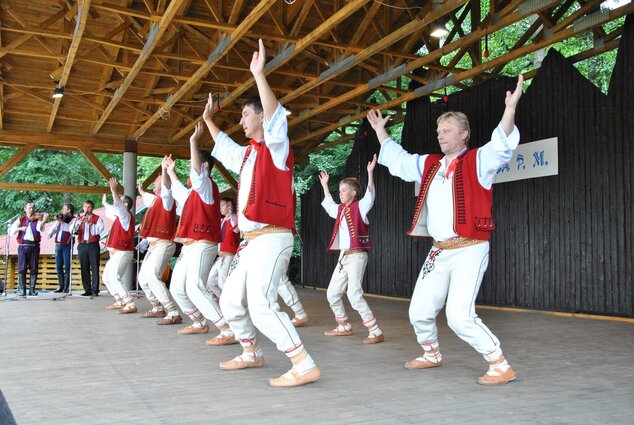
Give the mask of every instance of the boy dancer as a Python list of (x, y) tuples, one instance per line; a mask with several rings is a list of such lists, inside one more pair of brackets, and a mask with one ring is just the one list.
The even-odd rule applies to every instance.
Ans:
[(108, 309), (118, 309), (120, 314), (136, 313), (137, 309), (134, 302), (122, 280), (133, 259), (135, 222), (131, 210), (135, 204), (130, 196), (117, 196), (117, 181), (115, 177), (111, 177), (109, 181), (111, 193), (113, 198), (113, 204), (108, 204), (106, 194), (103, 195), (102, 201), (105, 208), (107, 217), (115, 219), (109, 233), (106, 245), (111, 257), (105, 265), (102, 278), (109, 291), (115, 299), (115, 303), (106, 307)]
[(181, 334), (201, 334), (210, 331), (205, 319), (211, 320), (221, 333), (209, 341), (214, 345), (225, 345), (237, 343), (234, 336), (224, 318), (219, 306), (212, 298), (206, 287), (207, 278), (216, 255), (220, 236), (219, 192), (217, 187), (211, 178), (213, 159), (209, 153), (198, 150), (198, 142), (204, 131), (203, 123), (198, 123), (193, 134), (190, 138), (190, 180), (193, 188), (189, 193), (179, 180), (175, 172), (175, 163), (169, 155), (164, 158), (166, 171), (170, 178), (170, 186), (176, 202), (183, 206), (176, 236), (183, 244), (181, 252), (173, 271), (170, 292), (183, 312), (191, 318), (193, 324), (177, 331)]
[(375, 193), (373, 174), (377, 159), (375, 154), (373, 160), (367, 164), (368, 184), (366, 192), (362, 199), (358, 200), (362, 187), (356, 178), (344, 178), (339, 185), (340, 204), (335, 203), (330, 193), (328, 185), (329, 177), (328, 173), (324, 171), (320, 173), (319, 177), (324, 193), (324, 199), (322, 205), (331, 218), (336, 219), (328, 249), (330, 251), (340, 251), (338, 263), (333, 273), (327, 292), (327, 297), (338, 324), (336, 328), (323, 333), (328, 336), (348, 336), (353, 334), (352, 327), (348, 320), (343, 302), (343, 295), (347, 287), (347, 295), (351, 305), (360, 315), (363, 323), (369, 331), (368, 337), (364, 339), (363, 344), (373, 344), (383, 342), (384, 336), (375, 318), (363, 296), (362, 283), (368, 259), (368, 252), (371, 248), (368, 229), (369, 222), (367, 216), (374, 203)]
[(389, 137), (384, 127), (390, 116), (383, 117), (379, 111), (368, 111), (368, 118), (381, 144), (379, 162), (388, 167), (390, 173), (407, 181), (421, 181), (421, 186), (409, 235), (433, 237), (434, 243), (421, 270), (410, 304), (409, 317), (425, 354), (405, 363), (407, 369), (422, 369), (442, 366), (437, 336), (436, 317), (446, 301), (446, 313), (449, 327), (462, 339), (468, 343), (489, 362), (489, 369), (477, 382), (484, 385), (502, 384), (515, 380), (516, 376), (502, 353), (499, 341), (475, 313), (475, 301), (489, 258), (489, 239), (494, 226), (491, 216), (493, 179), (499, 167), (508, 162), (519, 142), (519, 132), (514, 124), (515, 110), (522, 93), (523, 78), (520, 74), (514, 93), (507, 91), (503, 116), (489, 143), (478, 149), (469, 150), (467, 146), (470, 134), (469, 121), (463, 113), (449, 112), (442, 114), (437, 121), (437, 137), (443, 154), (411, 155)]
[(149, 245), (139, 272), (139, 282), (153, 308), (140, 316), (144, 318), (162, 318), (156, 324), (167, 325), (183, 323), (175, 302), (171, 297), (169, 291), (162, 279), (162, 275), (170, 259), (175, 251), (175, 244), (173, 240), (176, 232), (176, 206), (171, 191), (164, 185), (163, 181), (170, 181), (163, 162), (161, 175), (154, 180), (154, 193), (147, 193), (140, 184), (138, 189), (142, 196), (143, 202), (148, 208), (141, 225), (139, 237), (147, 239)]
[(317, 380), (321, 373), (304, 347), (294, 326), (286, 313), (280, 311), (277, 301), (279, 281), (288, 268), (293, 246), (293, 238), (295, 203), (293, 184), (293, 157), (288, 137), (285, 110), (277, 100), (266, 80), (264, 69), (266, 61), (264, 43), (259, 39), (259, 52), (254, 52), (250, 67), (258, 88), (260, 99), (251, 99), (244, 104), (240, 123), (251, 143), (248, 148), (235, 143), (213, 123), (214, 105), (210, 94), (203, 116), (215, 142), (213, 153), (226, 167), (239, 174), (238, 211), (238, 225), (244, 236), (243, 246), (236, 256), (237, 264), (227, 279), (220, 301), (221, 307), (244, 352), (231, 360), (220, 363), (219, 367), (224, 370), (234, 370), (264, 366), (264, 358), (256, 340), (256, 327), (276, 344), (277, 348), (288, 356), (293, 364), (292, 369), (278, 378), (268, 380), (271, 386), (288, 387), (301, 385)]

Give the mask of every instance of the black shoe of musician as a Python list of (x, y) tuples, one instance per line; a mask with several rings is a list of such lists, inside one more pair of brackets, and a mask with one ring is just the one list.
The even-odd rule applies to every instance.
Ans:
[(35, 290), (29, 290), (28, 295), (29, 296), (37, 296), (38, 294), (39, 293)]
[(63, 293), (64, 291), (64, 289), (63, 288), (59, 288), (53, 292), (58, 293)]
[(82, 296), (90, 296), (94, 295), (90, 292), (84, 292), (84, 293), (80, 295)]

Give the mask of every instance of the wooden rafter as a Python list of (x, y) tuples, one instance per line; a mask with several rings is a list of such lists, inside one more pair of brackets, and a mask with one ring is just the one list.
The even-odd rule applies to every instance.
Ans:
[(151, 56), (154, 49), (157, 45), (168, 28), (175, 15), (182, 3), (182, 0), (172, 0), (158, 23), (153, 23), (148, 33), (148, 38), (142, 52), (137, 59), (123, 82), (120, 86), (100, 117), (90, 131), (91, 135), (95, 135), (103, 125), (134, 80), (143, 66)]
[(248, 29), (257, 22), (260, 18), (275, 2), (275, 0), (261, 0), (260, 2), (232, 33), (219, 39), (215, 49), (209, 56), (207, 60), (179, 89), (179, 90), (169, 97), (165, 104), (132, 135), (132, 138), (136, 140), (155, 122), (161, 117), (162, 111), (169, 111), (173, 105), (192, 89), (209, 71), (217, 63), (222, 59)]
[[(64, 88), (70, 75), (71, 70), (83, 36), (89, 14), (91, 0), (80, 0), (82, 1), (77, 3), (77, 11), (76, 24), (72, 41), (70, 45), (62, 74), (57, 85), (58, 88)], [(62, 100), (62, 98), (55, 98), (53, 104), (47, 126), (47, 132), (51, 132), (54, 122)]]
[[(279, 56), (270, 61), (264, 71), (267, 75), (274, 71), (286, 63), (304, 49), (311, 44), (311, 41), (320, 37), (331, 28), (339, 23), (366, 3), (369, 0), (352, 0), (330, 18), (298, 42), (291, 47), (282, 52)], [(230, 103), (241, 96), (246, 90), (255, 85), (255, 78), (252, 77), (244, 83), (235, 89), (221, 101), (222, 105)], [(195, 122), (191, 123), (175, 135), (171, 137), (171, 140), (177, 140), (189, 133), (200, 119), (199, 117)], [(235, 131), (240, 126), (234, 126), (229, 132)]]
[[(477, 74), (496, 67), (515, 59), (571, 37), (584, 30), (575, 29), (573, 26), (561, 30), (550, 37), (537, 42), (509, 52), (488, 62), (454, 75), (452, 79), (452, 84), (456, 82), (470, 78)], [(293, 144), (300, 144), (305, 143), (310, 140), (315, 140), (319, 137), (330, 132), (343, 125), (365, 118), (366, 111), (345, 117), (338, 123), (318, 130), (310, 134), (293, 141)], [(388, 109), (426, 95), (429, 95), (438, 88), (434, 85), (429, 86), (424, 86), (418, 89), (398, 98), (379, 105), (380, 109)], [(634, 12), (634, 4), (630, 3), (612, 11), (610, 15), (609, 19), (613, 19)], [(607, 18), (608, 14), (602, 15), (595, 15), (593, 22), (594, 26), (601, 25), (609, 21)]]
[(162, 167), (160, 164), (141, 184), (141, 186), (145, 189), (147, 189), (162, 172)]
[(110, 190), (109, 186), (95, 186), (65, 185), (43, 184), (11, 183), (13, 182), (0, 182), (0, 190), (13, 190), (37, 192), (54, 192), (61, 193), (68, 192), (75, 193), (98, 194), (109, 194)]
[(0, 166), (0, 179), (5, 175), (17, 164), (35, 149), (38, 145), (31, 143), (24, 146), (10, 158), (2, 164)]

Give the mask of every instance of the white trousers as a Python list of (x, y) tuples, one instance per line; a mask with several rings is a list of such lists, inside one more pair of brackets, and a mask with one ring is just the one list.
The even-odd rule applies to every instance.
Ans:
[(235, 267), (228, 276), (220, 300), (220, 305), (237, 340), (250, 340), (256, 338), (256, 328), (277, 345), (277, 349), (291, 356), (302, 346), (301, 339), (287, 314), (281, 310), (277, 301), (281, 277), (287, 271), (293, 247), (293, 237), (291, 233), (269, 233), (260, 236), (247, 243), (237, 254), (234, 260)]
[(499, 358), (502, 353), (499, 347), (499, 341), (475, 313), (475, 302), (489, 259), (489, 243), (487, 242), (459, 249), (442, 250), (432, 247), (418, 277), (409, 309), (409, 317), (420, 344), (432, 342), (438, 340), (436, 318), (446, 301), (446, 314), (449, 327), (462, 339), (488, 360)]
[(282, 277), (278, 289), (278, 294), (282, 299), (286, 305), (294, 309), (293, 306), (300, 302), (297, 292), (294, 286), (291, 282), (286, 273)]
[(169, 305), (172, 301), (168, 290), (165, 284), (161, 279), (166, 266), (173, 255), (175, 251), (175, 242), (163, 243), (162, 242), (149, 246), (140, 269), (139, 276), (139, 283), (151, 304), (155, 307)]
[(209, 291), (214, 293), (219, 299), (223, 290), (225, 281), (229, 272), (230, 265), (235, 255), (226, 255), (228, 256), (221, 257), (217, 257), (211, 269), (207, 282), (207, 287)]
[(118, 250), (110, 252), (110, 257), (104, 268), (102, 279), (110, 294), (114, 296), (116, 300), (123, 300), (127, 302), (131, 299), (128, 291), (122, 281), (122, 279), (132, 262), (133, 256), (133, 251), (122, 251)]
[(334, 313), (337, 321), (347, 320), (343, 299), (343, 294), (347, 292), (347, 296), (352, 307), (359, 313), (364, 324), (370, 323), (374, 320), (374, 316), (363, 296), (364, 292), (362, 288), (362, 283), (368, 259), (368, 252), (358, 252), (344, 255), (344, 251), (341, 251), (338, 262), (332, 275), (327, 291), (327, 298)]
[(198, 310), (207, 319), (211, 321), (218, 327), (224, 326), (225, 322), (219, 306), (212, 298), (206, 287), (206, 281), (217, 252), (217, 244), (209, 244), (201, 242), (196, 242), (191, 244), (183, 246), (179, 257), (173, 270), (170, 288), (170, 292), (173, 297), (183, 312), (192, 318), (197, 315), (193, 314)]

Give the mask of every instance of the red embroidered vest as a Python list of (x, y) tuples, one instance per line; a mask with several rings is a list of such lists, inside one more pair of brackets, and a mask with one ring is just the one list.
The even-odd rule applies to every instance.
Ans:
[(149, 237), (168, 240), (172, 240), (176, 232), (176, 203), (169, 211), (165, 209), (161, 198), (157, 197), (146, 213), (142, 221), (140, 232), (140, 237), (145, 238)]
[(355, 200), (348, 206), (341, 204), (338, 207), (338, 212), (337, 216), (327, 251), (339, 251), (340, 249), (333, 249), (331, 248), (336, 238), (343, 214), (346, 221), (350, 235), (350, 249), (364, 249), (371, 250), (372, 248), (370, 241), (368, 229), (368, 225), (364, 222), (359, 209), (359, 201)]
[[(58, 228), (55, 237), (55, 242), (60, 244), (61, 245), (68, 245), (70, 242), (71, 233), (69, 231), (63, 230), (62, 229), (58, 222)], [(58, 237), (61, 232), (61, 237), (58, 243)], [(74, 216), (70, 219), (74, 218)]]
[[(248, 219), (256, 222), (279, 226), (295, 230), (295, 213), (296, 203), (293, 180), (294, 155), (290, 148), (286, 164), (287, 170), (280, 170), (275, 166), (269, 148), (262, 142), (257, 149), (257, 156), (255, 161), (249, 196), (246, 207), (240, 206)], [(247, 148), (241, 168), (240, 174), (253, 148), (253, 144)]]
[[(490, 240), (491, 232), (495, 227), (492, 217), (492, 189), (486, 189), (480, 185), (477, 175), (477, 149), (468, 150), (456, 158), (456, 164), (453, 179), (454, 205), (454, 232), (461, 236), (481, 240)], [(427, 195), (431, 184), (440, 167), (439, 161), (444, 157), (439, 154), (430, 154), (426, 159), (421, 181), (419, 194), (416, 202), (414, 216), (411, 228), (407, 233), (412, 236), (430, 236), (426, 229), (426, 223), (422, 222), (423, 212)]]
[(226, 252), (237, 252), (238, 247), (240, 242), (240, 235), (234, 231), (238, 225), (232, 227), (230, 215), (222, 219), (221, 226), (221, 235), (222, 239), (219, 247), (219, 251)]
[[(78, 242), (80, 243), (85, 241), (84, 235), (84, 231), (85, 225), (83, 224), (79, 227), (78, 232)], [(92, 243), (97, 242), (99, 241), (100, 235), (89, 235), (88, 240), (88, 242)], [(93, 225), (97, 224), (98, 220), (99, 220), (99, 216), (92, 214), (89, 224)]]
[(124, 251), (134, 251), (134, 241), (135, 221), (133, 216), (131, 214), (129, 227), (127, 231), (123, 229), (123, 228), (118, 217), (115, 219), (108, 235), (106, 246), (113, 249)]
[(206, 204), (195, 190), (191, 191), (183, 207), (179, 223), (176, 236), (181, 239), (205, 240), (218, 243), (221, 240), (220, 229), (219, 193), (217, 185), (212, 180), (214, 204)]
[[(19, 227), (31, 226), (31, 228), (34, 240), (35, 243), (39, 243), (41, 239), (40, 231), (37, 231), (37, 226), (38, 220), (30, 221), (27, 216), (23, 216), (20, 218)], [(25, 231), (19, 231), (16, 239), (19, 244), (23, 243), (24, 239)], [(29, 242), (31, 241), (26, 241)]]

